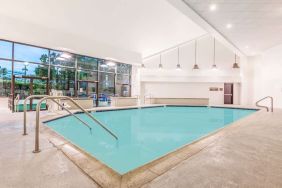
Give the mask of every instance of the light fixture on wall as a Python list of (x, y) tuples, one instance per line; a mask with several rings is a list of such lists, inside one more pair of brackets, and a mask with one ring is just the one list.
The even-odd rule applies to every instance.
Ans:
[(103, 60), (100, 65), (100, 63), (99, 63), (101, 68), (107, 68), (108, 66), (105, 62), (105, 60)]
[(106, 64), (111, 67), (113, 67), (117, 64), (116, 63), (110, 60), (108, 60)]
[(162, 61), (162, 55), (160, 53), (160, 60), (158, 68), (161, 69), (163, 68)]
[(233, 68), (236, 69), (240, 68), (239, 64), (237, 62), (237, 55), (235, 53), (235, 61), (233, 65)]
[(60, 56), (56, 58), (56, 60), (61, 61), (65, 61), (66, 59), (62, 57), (61, 58)]
[(193, 68), (195, 70), (199, 69), (199, 67), (197, 63), (197, 40), (195, 40), (195, 62)]
[(216, 43), (215, 38), (214, 36), (214, 47), (213, 51), (214, 49), (213, 56), (213, 61), (212, 70), (216, 70), (217, 68), (215, 61), (215, 50), (216, 52), (215, 45), (215, 41)]
[(144, 63), (142, 63), (141, 66), (142, 69), (146, 68), (145, 67)]
[(60, 57), (66, 59), (70, 59), (72, 57), (69, 53), (65, 53), (65, 52), (61, 54)]
[(179, 50), (179, 46), (178, 49), (178, 64), (177, 62), (176, 70), (180, 71), (181, 70), (181, 66), (179, 62), (180, 62)]

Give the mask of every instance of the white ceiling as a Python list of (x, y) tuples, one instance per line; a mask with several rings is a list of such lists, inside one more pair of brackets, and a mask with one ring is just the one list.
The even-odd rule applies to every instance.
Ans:
[[(260, 53), (274, 46), (282, 43), (282, 0), (185, 0), (189, 6), (226, 38), (247, 55), (252, 56)], [(209, 8), (210, 4), (216, 4), (217, 8), (216, 11), (210, 11)], [(230, 23), (234, 26), (230, 29), (227, 29), (225, 25)]]
[[(97, 55), (88, 48), (103, 44), (108, 47), (112, 47), (116, 49), (131, 52), (136, 52), (140, 54), (144, 57), (175, 45), (202, 35), (206, 33), (205, 31), (175, 8), (164, 0), (58, 0), (13, 0), (9, 1), (5, 0), (0, 0), (0, 39), (4, 36), (9, 39), (16, 39), (22, 42), (39, 41), (38, 44), (48, 47), (55, 47), (60, 46), (87, 55)], [(8, 25), (6, 24), (8, 17), (10, 21)], [(56, 41), (53, 43), (47, 43), (52, 40)], [(18, 35), (18, 33), (24, 33), (24, 35)], [(104, 53), (103, 55), (112, 55)], [(92, 42), (92, 45), (87, 44)]]

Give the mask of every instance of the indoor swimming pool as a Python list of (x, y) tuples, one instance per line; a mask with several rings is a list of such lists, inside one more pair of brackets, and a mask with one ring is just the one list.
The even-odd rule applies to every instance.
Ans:
[(79, 117), (91, 125), (93, 131), (91, 131), (74, 117), (70, 116), (63, 117), (58, 119), (46, 122), (46, 125), (75, 145), (91, 155), (115, 171), (122, 175), (144, 165), (180, 148), (224, 127), (231, 123), (249, 115), (257, 110), (208, 107), (190, 107), (168, 106), (165, 107), (158, 107), (131, 109), (92, 112), (92, 115), (102, 122), (110, 130), (119, 138), (116, 140), (107, 132), (96, 124), (88, 117), (84, 113), (77, 114)]

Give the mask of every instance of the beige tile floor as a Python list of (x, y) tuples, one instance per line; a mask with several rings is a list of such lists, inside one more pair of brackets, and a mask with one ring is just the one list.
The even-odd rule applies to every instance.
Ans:
[(23, 113), (11, 113), (7, 108), (7, 101), (0, 98), (0, 187), (3, 188), (75, 188), (81, 187), (82, 188), (94, 188), (98, 187), (96, 183), (92, 181), (89, 177), (82, 173), (80, 169), (76, 166), (60, 151), (51, 145), (43, 135), (41, 135), (41, 146), (42, 152), (33, 155), (32, 151), (34, 146), (34, 135), (33, 126), (30, 126), (31, 121), (35, 118), (34, 113), (28, 113), (28, 129), (29, 135), (22, 137)]
[[(142, 187), (157, 187), (161, 188), (166, 187), (217, 187), (282, 187), (282, 110), (275, 110), (275, 113), (270, 113), (262, 112), (243, 121), (240, 126), (235, 126), (226, 134), (202, 150)], [(7, 109), (6, 99), (0, 99), (0, 187), (17, 187), (21, 188), (26, 187), (40, 187), (44, 188), (63, 187), (98, 187), (96, 183), (94, 182), (70, 161), (63, 153), (52, 146), (42, 134), (41, 137), (41, 146), (42, 152), (37, 154), (32, 153), (34, 141), (34, 135), (32, 121), (35, 117), (33, 112), (28, 114), (28, 128), (29, 136), (22, 136), (22, 113), (10, 113)]]
[(160, 176), (143, 187), (149, 188), (150, 187), (159, 188), (170, 187), (168, 188), (179, 187), (245, 187), (252, 188), (257, 187), (274, 188), (282, 187), (282, 110), (277, 110), (273, 113), (261, 113), (246, 119), (242, 125), (234, 127), (228, 134), (210, 145), (187, 160), (181, 163), (174, 168)]

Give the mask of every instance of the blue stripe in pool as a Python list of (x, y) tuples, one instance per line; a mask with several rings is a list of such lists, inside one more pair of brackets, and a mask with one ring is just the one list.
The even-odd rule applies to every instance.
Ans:
[(89, 129), (73, 117), (69, 116), (45, 123), (51, 128), (77, 146), (81, 148), (120, 174), (124, 174), (134, 169), (143, 165), (198, 139), (227, 125), (237, 120), (254, 113), (256, 110), (235, 109), (225, 108), (191, 107), (157, 107), (153, 108), (131, 109), (126, 110), (114, 111), (92, 112), (92, 114), (118, 136), (118, 142), (100, 127), (83, 114), (76, 114), (81, 118), (90, 124), (92, 128), (92, 135)]

